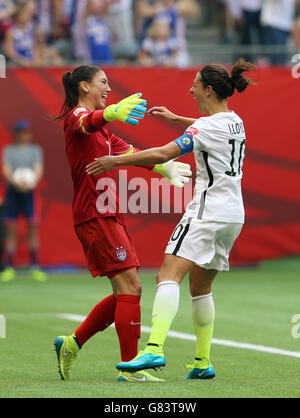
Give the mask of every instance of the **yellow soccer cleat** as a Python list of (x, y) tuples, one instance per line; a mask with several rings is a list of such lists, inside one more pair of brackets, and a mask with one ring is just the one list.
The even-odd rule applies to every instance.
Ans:
[(13, 280), (16, 276), (16, 271), (13, 267), (9, 266), (8, 266), (0, 273), (0, 277), (3, 282), (8, 282)]
[(46, 281), (48, 278), (48, 274), (39, 269), (40, 268), (35, 267), (30, 269), (30, 274), (31, 278), (37, 281), (42, 282)]
[(128, 372), (120, 372), (117, 380), (120, 382), (135, 382), (133, 383), (145, 382), (149, 381), (154, 382), (162, 382), (167, 381), (153, 376), (149, 373), (143, 370), (134, 373)]
[(74, 338), (74, 335), (70, 336), (59, 336), (55, 339), (54, 344), (55, 350), (57, 355), (58, 363), (58, 369), (62, 380), (70, 380), (70, 373), (72, 365), (74, 361), (78, 355), (79, 347)]

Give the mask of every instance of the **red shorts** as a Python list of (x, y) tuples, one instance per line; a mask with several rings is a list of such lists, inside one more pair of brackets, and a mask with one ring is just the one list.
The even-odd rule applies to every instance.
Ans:
[(105, 218), (95, 218), (87, 222), (75, 226), (76, 233), (83, 246), (84, 251), (87, 261), (89, 270), (93, 277), (98, 276), (107, 276), (109, 279), (123, 272), (140, 266), (139, 260), (135, 249), (130, 237), (125, 227), (117, 222), (114, 217), (107, 217)]

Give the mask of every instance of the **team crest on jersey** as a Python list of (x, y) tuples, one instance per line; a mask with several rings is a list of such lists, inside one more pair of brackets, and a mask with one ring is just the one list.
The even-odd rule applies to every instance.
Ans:
[(193, 137), (194, 135), (198, 134), (199, 131), (195, 128), (193, 127), (189, 127), (185, 132), (185, 134), (187, 134)]
[(88, 111), (87, 110), (87, 109), (83, 107), (80, 107), (76, 109), (75, 108), (74, 112), (73, 112), (76, 117), (77, 117), (79, 113), (84, 112)]
[(125, 261), (125, 260), (127, 256), (127, 252), (125, 248), (121, 246), (116, 249), (116, 254), (119, 260), (121, 261)]

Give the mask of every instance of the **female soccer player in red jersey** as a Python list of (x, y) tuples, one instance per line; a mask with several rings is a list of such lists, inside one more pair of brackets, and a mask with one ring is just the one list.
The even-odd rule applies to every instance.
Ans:
[(167, 120), (177, 122), (186, 128), (183, 135), (161, 147), (150, 148), (134, 155), (123, 156), (105, 156), (88, 165), (87, 172), (91, 175), (98, 175), (116, 167), (140, 164), (164, 162), (190, 152), (194, 153), (197, 170), (193, 199), (187, 207), (184, 215), (174, 230), (166, 247), (164, 259), (157, 276), (157, 292), (153, 303), (152, 320), (152, 329), (146, 348), (133, 361), (116, 364), (119, 370), (134, 371), (162, 367), (167, 363), (163, 351), (167, 334), (177, 313), (180, 299), (180, 285), (186, 274), (189, 273), (193, 323), (196, 336), (196, 353), (192, 369), (185, 379), (210, 379), (215, 377), (215, 371), (210, 361), (210, 355), (215, 315), (212, 291), (212, 284), (218, 272), (229, 270), (229, 254), (243, 226), (245, 217), (241, 185), (243, 174), (243, 162), (245, 154), (246, 135), (243, 120), (228, 107), (228, 99), (236, 92), (241, 93), (255, 82), (243, 75), (256, 67), (252, 64), (239, 58), (230, 71), (225, 66), (218, 64), (208, 64), (196, 73), (190, 92), (195, 100), (201, 117), (193, 119), (176, 115), (163, 107), (155, 107), (148, 111), (154, 115), (160, 115)]
[[(74, 185), (73, 212), (75, 231), (82, 244), (90, 272), (94, 276), (107, 276), (110, 280), (113, 293), (102, 300), (95, 306), (81, 325), (77, 328), (72, 336), (58, 336), (54, 343), (57, 356), (60, 375), (63, 380), (69, 379), (71, 366), (81, 347), (96, 333), (104, 330), (114, 322), (119, 341), (122, 361), (129, 361), (135, 357), (137, 353), (141, 319), (140, 310), (141, 285), (137, 270), (140, 265), (134, 246), (127, 231), (123, 217), (118, 211), (119, 203), (116, 195), (116, 209), (114, 213), (110, 212), (100, 213), (96, 206), (98, 196), (97, 183), (103, 177), (115, 180), (114, 170), (96, 177), (87, 175), (85, 167), (97, 157), (108, 155), (119, 155), (137, 151), (122, 139), (111, 133), (107, 128), (107, 123), (113, 120), (117, 120), (134, 125), (138, 125), (138, 120), (144, 117), (146, 101), (140, 97), (140, 93), (132, 95), (113, 105), (105, 107), (110, 90), (106, 73), (97, 66), (89, 65), (78, 66), (73, 72), (66, 72), (63, 76), (63, 83), (65, 91), (65, 101), (57, 120), (64, 120), (66, 152), (70, 166)], [(171, 161), (171, 165), (146, 166), (146, 169), (159, 172), (166, 177), (174, 184), (182, 187), (184, 182), (188, 180), (184, 175), (191, 175), (188, 165)], [(135, 381), (160, 380), (143, 371), (134, 377), (132, 373), (120, 372), (118, 381)]]

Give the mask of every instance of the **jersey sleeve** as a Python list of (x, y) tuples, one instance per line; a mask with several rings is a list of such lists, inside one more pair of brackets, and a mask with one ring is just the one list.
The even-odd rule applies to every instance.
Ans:
[(110, 132), (109, 138), (111, 146), (111, 155), (120, 155), (132, 152), (133, 148), (132, 145), (128, 144), (127, 142), (115, 135), (111, 133)]
[(43, 152), (40, 146), (36, 145), (34, 149), (34, 164), (39, 164), (43, 165)]
[(196, 150), (201, 151), (206, 149), (207, 147), (207, 134), (206, 132), (204, 123), (203, 123), (198, 120), (196, 122), (186, 129), (185, 134), (187, 134), (191, 136), (193, 143), (193, 148), (194, 152)]
[(98, 130), (108, 122), (103, 118), (103, 110), (98, 110), (91, 112), (87, 109), (83, 107), (76, 107), (72, 112), (69, 122), (69, 127), (73, 133), (82, 134), (88, 135)]
[[(111, 150), (112, 155), (124, 155), (139, 152), (140, 150), (127, 143), (127, 142), (120, 138), (112, 134), (111, 133), (110, 140), (112, 151)], [(154, 168), (154, 164), (150, 164), (152, 165), (138, 165), (138, 167), (141, 167), (146, 169), (151, 170)]]
[(7, 146), (3, 149), (2, 156), (2, 161), (3, 165), (9, 164), (10, 166), (12, 163), (12, 155), (11, 148), (8, 146)]

